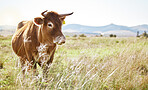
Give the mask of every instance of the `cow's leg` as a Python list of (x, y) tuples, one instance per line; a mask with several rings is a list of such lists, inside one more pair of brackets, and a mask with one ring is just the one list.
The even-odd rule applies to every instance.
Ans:
[(54, 50), (51, 55), (49, 60), (48, 60), (43, 68), (43, 76), (44, 78), (48, 78), (48, 75), (49, 69), (53, 60), (54, 56), (55, 50)]
[(34, 75), (38, 75), (37, 69), (37, 65), (34, 58), (33, 59), (33, 73)]
[[(47, 70), (49, 69), (52, 62), (53, 61), (54, 53), (53, 53), (49, 60), (48, 59), (45, 63), (44, 61), (45, 60), (43, 60), (39, 62), (38, 61), (39, 66), (43, 69), (43, 78), (46, 79), (47, 79), (48, 75), (47, 75), (49, 71)], [(44, 57), (44, 59), (45, 59), (45, 58)]]
[(39, 65), (43, 70), (43, 78), (46, 79), (47, 79), (47, 75), (49, 67), (51, 67), (47, 64), (47, 60), (45, 63), (43, 60), (38, 63)]
[(25, 75), (25, 68), (26, 70), (25, 63), (25, 59), (21, 57), (20, 57), (21, 69), (22, 67), (23, 78)]
[(31, 55), (32, 54), (30, 54), (27, 60), (27, 64), (28, 68), (27, 68), (29, 72), (33, 70), (33, 74), (35, 75), (36, 74), (36, 70), (37, 68), (36, 63), (34, 59)]
[(33, 66), (33, 62), (32, 58), (27, 58), (27, 64), (28, 68), (27, 66), (27, 71), (31, 71), (31, 70)]
[(27, 71), (29, 71), (29, 72), (33, 70), (33, 74), (37, 73), (36, 72), (36, 67), (37, 69), (36, 63), (32, 55), (29, 51), (26, 50), (26, 56), (27, 60), (26, 58), (27, 66)]
[(31, 49), (32, 44), (29, 42), (31, 42), (30, 38), (31, 40), (31, 36), (29, 37), (24, 37), (24, 46), (26, 54), (27, 61), (26, 59), (27, 63), (27, 67), (28, 65), (27, 69), (28, 71), (32, 71), (31, 70), (34, 66), (35, 65), (35, 61), (33, 60), (32, 51), (32, 47)]
[(48, 74), (47, 76), (48, 72), (48, 68), (50, 67), (46, 64), (42, 66), (43, 72), (43, 78), (46, 79), (48, 78)]

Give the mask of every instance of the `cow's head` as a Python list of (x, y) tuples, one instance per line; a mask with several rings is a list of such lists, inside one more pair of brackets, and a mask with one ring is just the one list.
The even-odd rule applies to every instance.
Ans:
[(72, 15), (73, 13), (74, 12), (67, 14), (59, 14), (55, 12), (51, 11), (52, 12), (47, 12), (47, 10), (43, 12), (40, 14), (44, 17), (42, 18), (40, 17), (34, 18), (34, 23), (41, 26), (41, 29), (42, 37), (48, 41), (50, 41), (50, 43), (55, 43), (60, 45), (64, 43), (65, 43), (65, 37), (62, 32), (61, 30), (63, 22), (66, 16)]

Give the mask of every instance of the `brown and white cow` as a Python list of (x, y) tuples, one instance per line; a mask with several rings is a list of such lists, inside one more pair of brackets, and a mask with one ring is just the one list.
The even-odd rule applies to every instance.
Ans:
[(13, 50), (17, 55), (20, 59), (21, 66), (23, 71), (23, 74), (25, 74), (25, 62), (27, 65), (29, 70), (33, 69), (34, 73), (36, 72), (36, 67), (37, 69), (36, 63), (38, 63), (43, 69), (43, 76), (46, 77), (47, 77), (47, 69), (48, 69), (50, 64), (52, 63), (56, 47), (57, 44), (60, 45), (64, 43), (65, 43), (65, 38), (61, 30), (62, 24), (66, 16), (72, 15), (74, 13), (64, 14), (59, 14), (55, 12), (51, 11), (52, 12), (47, 12), (47, 10), (45, 11), (40, 14), (44, 17), (38, 17), (33, 19), (35, 20), (31, 21), (23, 21), (18, 24), (17, 30), (13, 36), (12, 39), (12, 46)]

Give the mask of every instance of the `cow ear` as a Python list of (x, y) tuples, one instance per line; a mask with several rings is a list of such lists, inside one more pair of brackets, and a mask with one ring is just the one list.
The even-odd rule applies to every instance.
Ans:
[(64, 18), (65, 20), (66, 16), (62, 16), (64, 17), (60, 17), (60, 19), (63, 25), (64, 24), (65, 24)]
[(60, 20), (63, 22), (66, 17), (67, 16), (62, 16), (64, 17), (60, 17)]
[(35, 17), (37, 18), (34, 18), (34, 23), (38, 25), (42, 25), (44, 22), (43, 18), (39, 17)]

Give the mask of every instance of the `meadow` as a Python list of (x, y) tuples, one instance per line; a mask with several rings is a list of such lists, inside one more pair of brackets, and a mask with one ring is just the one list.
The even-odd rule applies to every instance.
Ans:
[(128, 38), (124, 38), (94, 37), (67, 37), (66, 43), (64, 45), (58, 46), (55, 55), (54, 60), (49, 70), (48, 76), (48, 80), (46, 83), (42, 78), (42, 70), (38, 65), (38, 70), (39, 74), (38, 76), (26, 75), (25, 79), (22, 78), (21, 68), (19, 62), (18, 58), (13, 52), (11, 48), (11, 36), (8, 37), (0, 37), (0, 65), (4, 67), (0, 71), (0, 90), (148, 90), (148, 39), (132, 37)]

